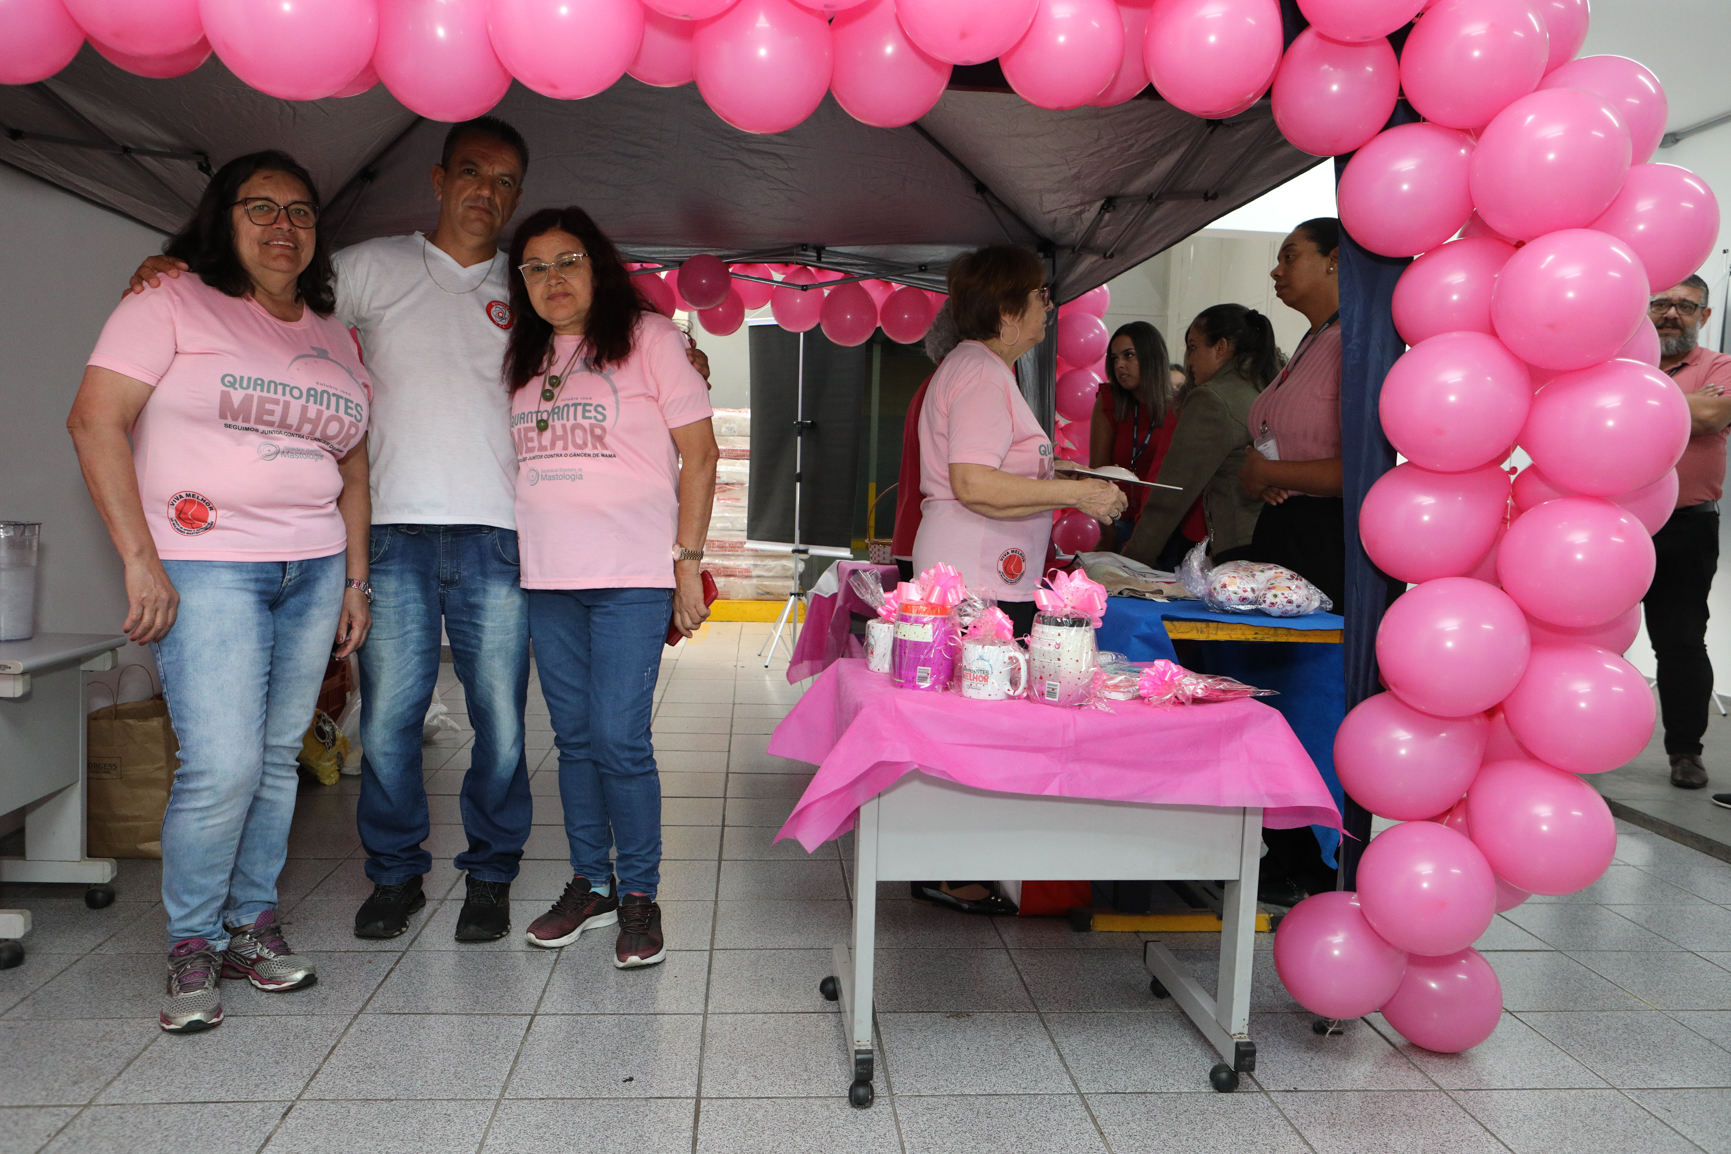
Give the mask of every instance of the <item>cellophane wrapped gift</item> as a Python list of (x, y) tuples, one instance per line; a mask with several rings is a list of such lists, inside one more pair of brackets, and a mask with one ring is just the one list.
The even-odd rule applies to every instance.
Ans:
[(1179, 578), (1186, 589), (1215, 611), (1237, 613), (1261, 612), (1271, 617), (1291, 617), (1333, 608), (1332, 601), (1310, 582), (1292, 570), (1267, 562), (1231, 561), (1211, 567), (1207, 558), (1205, 541), (1198, 544), (1188, 553), (1179, 570)]
[(1248, 697), (1276, 696), (1277, 691), (1257, 688), (1227, 677), (1203, 675), (1188, 670), (1174, 662), (1162, 659), (1148, 664), (1140, 673), (1138, 691), (1141, 697), (1152, 705), (1163, 706), (1233, 700)]

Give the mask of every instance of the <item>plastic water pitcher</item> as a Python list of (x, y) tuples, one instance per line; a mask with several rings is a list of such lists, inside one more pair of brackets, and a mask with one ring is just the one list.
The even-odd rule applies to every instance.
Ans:
[(35, 590), (41, 523), (0, 520), (0, 642), (26, 640), (33, 636), (35, 627), (34, 612)]

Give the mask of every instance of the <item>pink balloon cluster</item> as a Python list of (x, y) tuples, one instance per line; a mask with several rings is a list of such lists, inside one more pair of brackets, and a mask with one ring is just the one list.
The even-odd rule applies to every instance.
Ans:
[(676, 311), (693, 312), (706, 332), (725, 336), (739, 330), (748, 311), (769, 305), (776, 322), (789, 332), (804, 332), (819, 327), (830, 340), (845, 347), (863, 344), (880, 326), (891, 340), (909, 345), (924, 339), (941, 305), (941, 296), (912, 286), (901, 286), (877, 279), (845, 280), (831, 289), (817, 286), (843, 277), (842, 273), (805, 266), (774, 266), (756, 263), (729, 265), (713, 255), (701, 253), (662, 275), (657, 265), (629, 264), (639, 291), (651, 308), (670, 316)]

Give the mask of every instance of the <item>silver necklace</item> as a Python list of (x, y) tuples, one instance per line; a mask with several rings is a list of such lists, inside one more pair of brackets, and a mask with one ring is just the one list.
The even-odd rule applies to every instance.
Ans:
[(429, 278), (436, 286), (449, 295), (466, 295), (475, 291), (488, 279), (499, 254), (496, 250), (493, 258), (487, 263), (486, 271), (477, 284), (468, 289), (459, 291), (449, 290), (439, 283), (436, 277), (432, 272), (427, 257), (427, 249), (430, 245), (423, 235), (423, 264)]

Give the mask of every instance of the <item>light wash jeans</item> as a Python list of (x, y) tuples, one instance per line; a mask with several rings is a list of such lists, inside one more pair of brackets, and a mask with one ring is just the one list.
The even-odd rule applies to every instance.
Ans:
[(532, 822), (532, 801), (524, 748), (524, 720), (529, 664), (528, 612), (520, 575), (517, 533), (489, 526), (399, 524), (371, 526), (370, 575), (374, 590), (372, 631), (360, 652), (363, 762), (357, 821), (367, 859), (364, 872), (376, 884), (399, 884), (431, 870), (431, 855), (423, 846), (430, 829), (422, 750), (424, 720), (438, 676), (443, 624), (474, 736), (458, 802), (468, 845), (453, 863), (478, 880), (507, 883), (515, 879)]
[(168, 913), (169, 944), (201, 937), (217, 950), (227, 945), (230, 928), (247, 925), (277, 904), (276, 882), (285, 862), (298, 782), (296, 759), (312, 717), (340, 617), (345, 573), (343, 553), (290, 563), (165, 560), (164, 566), (181, 598), (177, 620), (167, 636), (153, 646), (170, 714), (180, 743), (180, 762), (164, 818), (162, 896)]
[(573, 871), (600, 888), (612, 874), (608, 851), (617, 847), (618, 894), (657, 894), (661, 853), (661, 795), (650, 730), (654, 691), (671, 614), (672, 590), (660, 588), (618, 588), (582, 590), (529, 590), (530, 624), (540, 681), (549, 709), (559, 756), (560, 793)]

